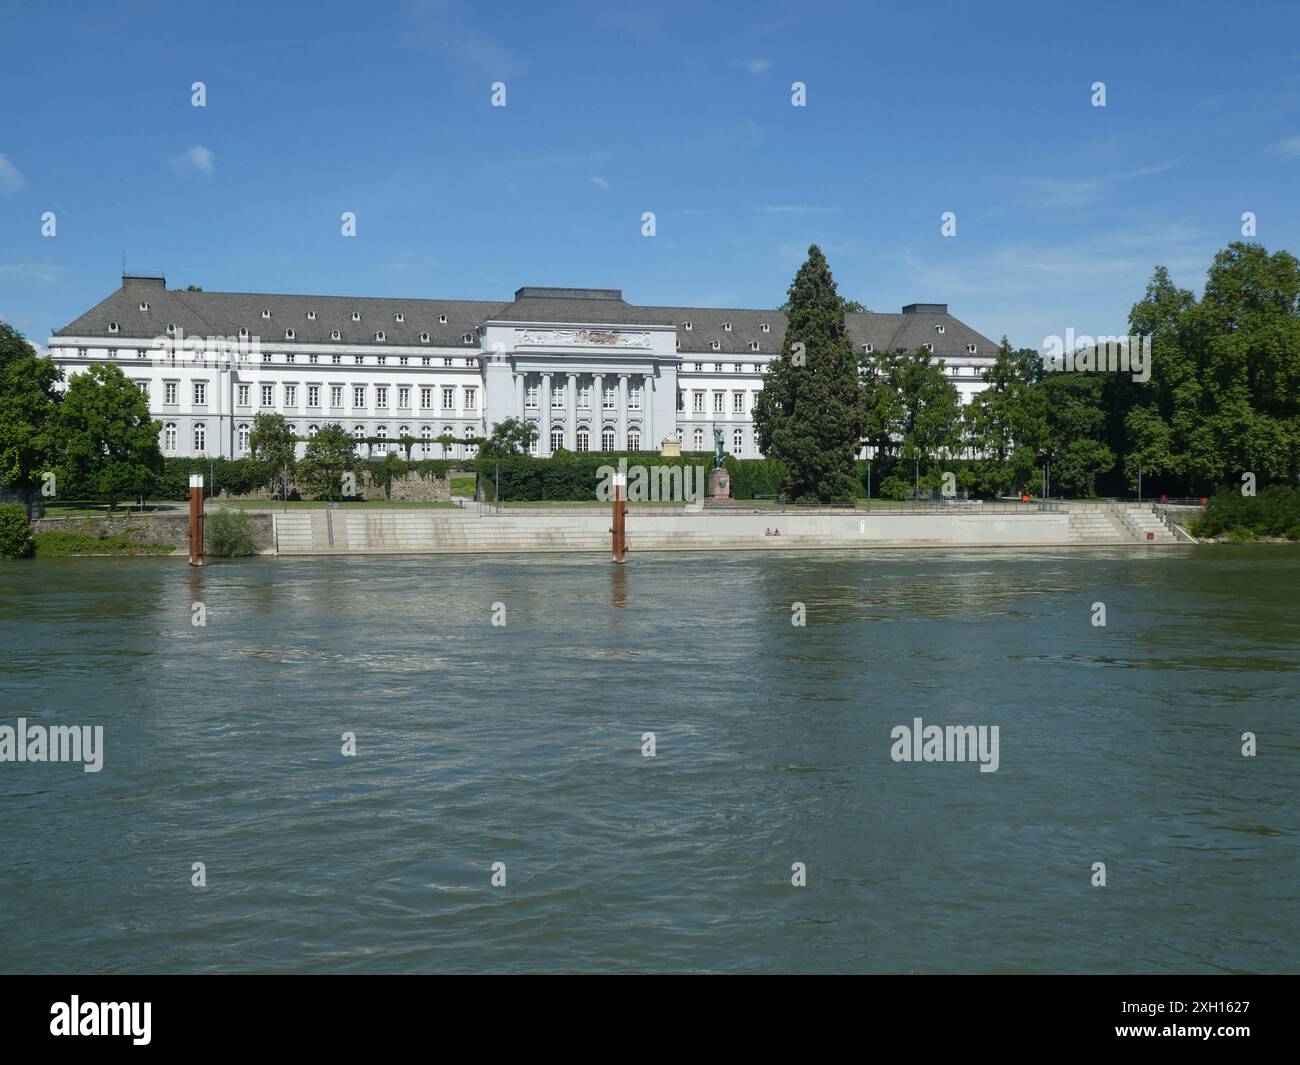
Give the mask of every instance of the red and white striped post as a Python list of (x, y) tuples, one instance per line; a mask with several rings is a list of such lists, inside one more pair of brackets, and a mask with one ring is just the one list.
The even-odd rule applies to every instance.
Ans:
[(204, 479), (202, 473), (191, 473), (189, 480), (189, 565), (202, 567), (204, 551)]
[(612, 518), (613, 555), (612, 560), (614, 564), (624, 564), (625, 557), (626, 480), (626, 473), (620, 469), (614, 473), (612, 492), (613, 513)]

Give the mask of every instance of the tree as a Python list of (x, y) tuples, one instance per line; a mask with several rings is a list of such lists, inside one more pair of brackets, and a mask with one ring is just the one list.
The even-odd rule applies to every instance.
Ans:
[(323, 425), (306, 444), (304, 456), (299, 465), (299, 470), (305, 484), (318, 496), (325, 496), (332, 500), (338, 497), (343, 473), (354, 468), (356, 461), (355, 441), (340, 424)]
[(535, 423), (524, 419), (506, 418), (494, 426), (490, 437), (483, 441), (479, 456), (487, 458), (496, 458), (526, 454), (538, 437), (538, 429)]
[(789, 288), (788, 321), (781, 352), (769, 366), (762, 392), (755, 403), (754, 422), (764, 454), (784, 462), (789, 472), (786, 490), (791, 499), (852, 502), (854, 498), (854, 464), (861, 437), (857, 363), (844, 324), (844, 306), (821, 249), (814, 244)]
[(964, 411), (967, 444), (978, 452), (974, 463), (977, 487), (982, 492), (996, 496), (1025, 489), (1033, 478), (1037, 458), (1047, 439), (1047, 416), (1043, 391), (1032, 386), (1042, 364), (1038, 353), (1032, 349), (1013, 350), (1004, 336), (994, 362), (982, 375), (987, 387), (973, 396)]
[(56, 420), (59, 482), (76, 486), (108, 500), (113, 510), (119, 500), (149, 490), (164, 464), (158, 441), (161, 423), (150, 419), (147, 399), (140, 390), (115, 364), (99, 364), (71, 377)]
[(0, 322), (0, 483), (28, 497), (51, 467), (55, 440), (55, 425), (59, 396), (56, 385), (63, 377), (50, 357), (38, 358), (35, 351), (23, 337), (6, 324)]
[(295, 434), (283, 414), (259, 413), (255, 417), (249, 441), (250, 453), (254, 464), (253, 483), (266, 484), (269, 495), (276, 496), (287, 490), (285, 478), (293, 473), (297, 463)]
[(1103, 439), (1106, 416), (1103, 404), (1103, 378), (1097, 374), (1085, 372), (1053, 372), (1047, 374), (1035, 387), (1041, 394), (1047, 413), (1047, 431), (1042, 453), (1051, 465), (1050, 474), (1052, 486), (1073, 494), (1088, 496), (1095, 495), (1096, 477), (1114, 466), (1115, 456)]

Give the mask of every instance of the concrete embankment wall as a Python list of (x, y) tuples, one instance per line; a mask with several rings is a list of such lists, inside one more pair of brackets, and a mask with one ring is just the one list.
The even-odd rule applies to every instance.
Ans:
[[(162, 543), (170, 546), (174, 554), (188, 555), (189, 520), (187, 511), (180, 509), (161, 513), (105, 513), (93, 516), (44, 518), (32, 522), (33, 532), (69, 532), (95, 537), (124, 536), (138, 543)], [(255, 547), (261, 553), (275, 553), (275, 534), (271, 514), (262, 512), (251, 513)], [(214, 512), (210, 504), (208, 514)]]
[[(755, 513), (710, 511), (682, 514), (638, 514), (633, 507), (628, 517), (628, 546), (631, 551), (885, 547), (949, 547), (1056, 546), (1077, 544), (1066, 513), (989, 514), (949, 513), (931, 515)], [(582, 514), (441, 512), (419, 511), (346, 511), (325, 509), (273, 514), (275, 550), (282, 554), (462, 552), (606, 551), (610, 550), (610, 515), (603, 511)]]

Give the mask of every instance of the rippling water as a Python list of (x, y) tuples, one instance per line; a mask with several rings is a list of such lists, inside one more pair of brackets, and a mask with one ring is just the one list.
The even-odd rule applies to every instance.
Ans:
[[(104, 770), (0, 762), (0, 969), (9, 972), (374, 971), (1300, 971), (1296, 800), (1300, 749), (1300, 550), (1271, 546), (1139, 550), (638, 555), (623, 570), (588, 556), (263, 559), (213, 564), (197, 573), (176, 560), (54, 560), (0, 567), (0, 724), (103, 724)], [(912, 722), (999, 725), (1001, 768), (892, 762), (890, 729)], [(1259, 756), (1242, 758), (1240, 734), (1258, 734)], [(1106, 862), (1108, 886), (1090, 886), (1092, 862)], [(807, 863), (808, 887), (790, 886), (794, 861)], [(191, 863), (206, 863), (207, 887), (191, 887)], [(506, 863), (507, 886), (490, 886), (492, 863)], [(342, 732), (356, 733), (358, 756), (341, 755)], [(193, 601), (207, 605), (206, 628), (190, 624)], [(644, 731), (656, 733), (657, 757), (641, 757)], [(807, 627), (791, 626), (792, 603), (807, 605)], [(1090, 624), (1095, 601), (1106, 603), (1107, 627)], [(496, 602), (505, 604), (506, 626), (489, 623)]]

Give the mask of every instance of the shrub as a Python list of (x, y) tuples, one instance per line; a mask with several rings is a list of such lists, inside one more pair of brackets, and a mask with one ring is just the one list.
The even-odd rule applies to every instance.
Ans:
[(29, 558), (34, 552), (34, 544), (25, 508), (19, 504), (0, 504), (0, 558)]
[(218, 510), (206, 517), (204, 529), (207, 552), (218, 557), (238, 557), (251, 555), (256, 552), (254, 523), (251, 516), (243, 511), (231, 510)]

